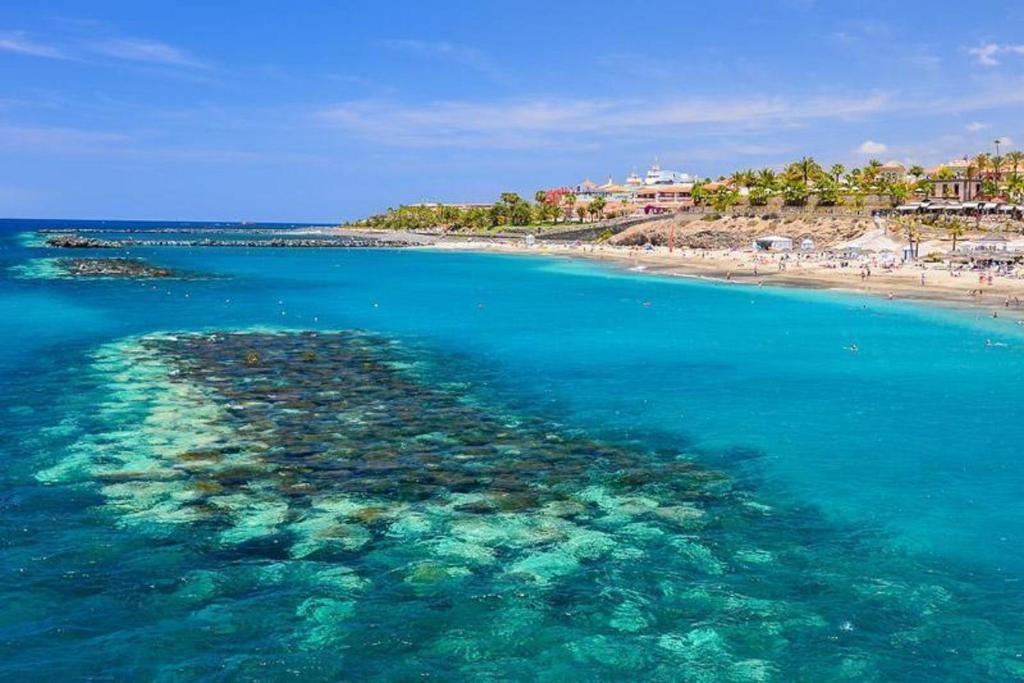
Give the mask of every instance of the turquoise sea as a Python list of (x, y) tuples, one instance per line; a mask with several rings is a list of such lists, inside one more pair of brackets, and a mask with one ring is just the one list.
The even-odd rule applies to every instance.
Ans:
[[(558, 258), (365, 249), (134, 248), (129, 252), (47, 250), (30, 231), (75, 222), (0, 222), (0, 680), (309, 680), (1008, 681), (1024, 679), (1024, 406), (1024, 329), (1005, 317), (834, 293), (748, 287), (654, 277)], [(133, 257), (176, 272), (170, 279), (66, 277), (53, 258)]]

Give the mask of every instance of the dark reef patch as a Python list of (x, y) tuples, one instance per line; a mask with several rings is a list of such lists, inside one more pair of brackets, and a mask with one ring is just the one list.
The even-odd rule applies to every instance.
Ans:
[(104, 508), (123, 529), (189, 550), (200, 562), (165, 599), (186, 629), (197, 619), (283, 644), (275, 654), (297, 671), (348, 678), (406, 678), (426, 669), (443, 678), (535, 678), (540, 671), (573, 678), (705, 681), (831, 680), (896, 680), (913, 671), (919, 679), (1008, 680), (1023, 673), (1019, 658), (1024, 642), (1016, 597), (970, 594), (965, 578), (894, 551), (871, 529), (842, 527), (810, 509), (773, 504), (685, 453), (617, 445), (565, 430), (547, 420), (481, 400), (460, 383), (435, 381), (445, 362), (384, 337), (356, 332), (314, 333), (225, 332), (152, 335), (108, 346), (97, 354), (95, 370), (107, 379), (111, 396), (96, 408), (108, 431), (95, 430), (62, 462), (38, 475), (47, 484), (93, 483), (103, 493)]

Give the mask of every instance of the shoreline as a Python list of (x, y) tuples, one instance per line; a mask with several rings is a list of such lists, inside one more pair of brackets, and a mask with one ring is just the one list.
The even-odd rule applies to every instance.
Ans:
[(859, 260), (816, 252), (756, 253), (748, 250), (679, 248), (670, 254), (667, 247), (642, 248), (580, 242), (537, 241), (533, 246), (513, 237), (486, 238), (360, 229), (329, 228), (298, 232), (306, 238), (294, 240), (199, 240), (193, 241), (155, 240), (103, 243), (74, 235), (60, 236), (72, 243), (48, 246), (81, 252), (104, 247), (227, 247), (314, 248), (325, 247), (403, 249), (558, 257), (604, 263), (623, 272), (662, 277), (683, 277), (724, 284), (834, 291), (883, 299), (914, 302), (1024, 322), (1024, 278), (993, 274), (990, 284), (987, 271), (952, 270), (941, 263), (918, 262), (889, 266), (870, 256)]
[[(813, 266), (798, 267), (781, 271), (770, 261), (759, 268), (756, 276), (749, 262), (754, 256), (751, 252), (704, 252), (702, 256), (695, 255), (694, 250), (679, 249), (671, 255), (665, 250), (649, 252), (605, 245), (583, 245), (578, 247), (555, 243), (541, 243), (533, 247), (518, 244), (440, 240), (432, 244), (415, 247), (419, 249), (533, 256), (546, 256), (605, 263), (627, 273), (665, 277), (682, 277), (729, 285), (781, 287), (798, 289), (832, 291), (867, 296), (877, 299), (920, 303), (978, 313), (985, 312), (986, 316), (1024, 320), (1024, 279), (996, 278), (993, 285), (979, 284), (975, 273), (969, 272), (955, 278), (947, 271), (916, 266), (904, 266), (894, 272), (873, 272), (871, 276), (861, 279), (857, 268), (829, 269)], [(925, 272), (926, 285), (920, 286), (920, 272)], [(977, 297), (967, 294), (972, 289), (982, 292)], [(1011, 299), (1010, 306), (1006, 305), (1007, 296)], [(1018, 296), (1020, 303), (1011, 301)]]

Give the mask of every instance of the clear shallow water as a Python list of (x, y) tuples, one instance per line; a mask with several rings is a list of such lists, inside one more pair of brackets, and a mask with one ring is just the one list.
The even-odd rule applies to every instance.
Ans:
[[(1009, 321), (821, 293), (779, 292), (641, 277), (565, 261), (409, 251), (132, 249), (156, 265), (221, 277), (199, 280), (85, 281), (14, 278), (7, 268), (55, 254), (17, 239), (24, 225), (6, 224), (0, 285), (0, 371), (4, 383), (2, 561), (1, 670), (6, 676), (43, 671), (122, 677), (288, 677), (291, 670), (315, 678), (478, 677), (659, 678), (667, 680), (907, 679), (1012, 680), (1021, 673), (1020, 595), (1023, 467), (1017, 457), (1024, 425), (1018, 403), (1024, 341)], [(460, 468), (413, 503), (400, 488), (351, 489), (304, 461), (297, 478), (316, 485), (317, 500), (290, 494), (283, 509), (274, 476), (281, 464), (259, 453), (257, 473), (210, 493), (207, 479), (162, 480), (152, 472), (126, 488), (109, 474), (189, 451), (203, 434), (228, 444), (244, 441), (210, 372), (182, 380), (182, 368), (197, 362), (194, 345), (165, 346), (141, 363), (142, 336), (161, 331), (246, 330), (255, 326), (299, 330), (367, 330), (382, 361), (402, 368), (403, 391), (370, 401), (427, 416), (417, 429), (444, 433), (458, 423), (456, 404), (470, 406), (468, 424), (501, 415), (507, 460), (519, 464), (543, 442), (601, 444), (555, 451), (543, 477), (522, 466), (500, 484), (461, 481), (473, 470)], [(197, 520), (151, 496), (179, 492), (201, 490), (207, 515)], [(529, 500), (506, 510), (463, 511), (469, 496), (522, 495)], [(326, 515), (348, 535), (306, 554), (317, 521)], [(664, 475), (666, 463), (697, 464), (710, 480)], [(658, 473), (655, 481), (615, 479), (621, 469)], [(389, 510), (380, 521), (360, 518), (350, 506)], [(240, 364), (228, 374), (240, 383), (260, 366)], [(440, 438), (441, 458), (466, 448)], [(584, 506), (572, 514), (552, 513), (554, 503)], [(291, 354), (324, 353), (308, 343)], [(154, 434), (161, 423), (188, 427)], [(279, 431), (294, 436), (302, 422)]]

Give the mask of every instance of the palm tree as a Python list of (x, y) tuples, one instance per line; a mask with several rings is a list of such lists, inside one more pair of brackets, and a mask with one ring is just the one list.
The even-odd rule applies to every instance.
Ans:
[(854, 167), (847, 172), (845, 177), (846, 183), (850, 188), (855, 189), (860, 188), (861, 178), (863, 173), (862, 169)]
[(878, 177), (877, 170), (869, 165), (862, 168), (859, 178), (859, 188), (866, 196), (879, 193), (878, 182)]
[(909, 170), (909, 174), (913, 177), (918, 180), (925, 175), (925, 170), (922, 166), (918, 165), (913, 165)]
[(990, 155), (986, 153), (980, 153), (974, 157), (972, 164), (974, 168), (974, 178), (979, 179), (983, 178), (985, 171), (992, 167), (992, 159)]
[(984, 173), (984, 171), (992, 166), (992, 160), (990, 155), (986, 153), (980, 153), (974, 157), (973, 164), (979, 174)]
[(775, 172), (769, 168), (765, 168), (757, 173), (757, 178), (756, 183), (761, 187), (767, 190), (772, 191), (776, 189), (778, 180)]
[(973, 198), (972, 192), (973, 182), (978, 174), (978, 166), (976, 160), (970, 160), (966, 168), (965, 173), (967, 182), (964, 187), (963, 199), (968, 200)]
[(951, 217), (947, 222), (945, 226), (947, 230), (952, 237), (952, 251), (956, 251), (957, 243), (957, 239), (963, 236), (965, 229), (965, 224), (959, 217)]
[(575, 205), (577, 201), (577, 197), (575, 193), (569, 193), (563, 195), (563, 201), (567, 207), (567, 220), (571, 218), (573, 214)]
[(708, 193), (705, 187), (706, 183), (704, 180), (697, 180), (694, 184), (691, 190), (691, 199), (695, 206), (703, 206), (706, 202)]
[(738, 170), (733, 172), (730, 176), (730, 181), (734, 188), (738, 189), (746, 186), (746, 172), (744, 171)]
[(802, 206), (806, 203), (809, 192), (808, 186), (798, 178), (786, 178), (783, 183), (782, 192), (785, 204), (789, 206)]
[(808, 185), (811, 180), (822, 173), (822, 167), (811, 157), (803, 157), (798, 161), (793, 163), (787, 170), (787, 174), (799, 177), (802, 181), (804, 185)]
[(846, 171), (846, 167), (841, 164), (837, 163), (831, 166), (830, 171), (831, 176), (832, 176), (837, 184), (841, 182), (841, 178)]
[(1016, 200), (1014, 201), (1019, 201), (1024, 195), (1024, 175), (1015, 175), (1007, 182), (1007, 190), (1010, 196)]
[(1024, 152), (1018, 151), (1010, 151), (1005, 156), (1006, 162), (1011, 165), (1011, 178), (1017, 177), (1019, 169), (1024, 163)]
[(1002, 168), (1005, 162), (1004, 157), (997, 155), (992, 157), (991, 158), (991, 162), (992, 168), (995, 174), (996, 181), (1001, 180), (1001, 174)]
[(893, 183), (886, 183), (884, 189), (889, 196), (890, 201), (893, 206), (897, 206), (905, 201), (909, 195), (909, 187), (902, 181), (897, 181)]
[(547, 201), (547, 192), (543, 190), (537, 190), (535, 194), (535, 200), (537, 204), (545, 204)]
[(908, 217), (897, 217), (894, 222), (905, 229), (909, 246), (909, 251), (912, 257), (916, 257), (919, 246), (920, 229), (915, 219)]

